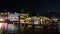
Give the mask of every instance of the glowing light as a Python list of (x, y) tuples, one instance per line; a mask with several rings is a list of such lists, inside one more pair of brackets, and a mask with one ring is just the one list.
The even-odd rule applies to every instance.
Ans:
[(7, 30), (8, 24), (6, 22), (4, 25), (5, 30)]
[(24, 20), (20, 20), (20, 23), (24, 23)]
[(15, 11), (15, 16), (17, 14)]
[(0, 30), (3, 26), (3, 23), (0, 23)]
[(4, 17), (4, 19), (9, 19), (6, 17)]
[(41, 18), (41, 24), (43, 24), (42, 20), (43, 21)]
[(49, 10), (48, 12), (50, 12)]
[(5, 13), (0, 13), (3, 14)]
[(4, 19), (0, 19), (0, 21), (6, 21)]

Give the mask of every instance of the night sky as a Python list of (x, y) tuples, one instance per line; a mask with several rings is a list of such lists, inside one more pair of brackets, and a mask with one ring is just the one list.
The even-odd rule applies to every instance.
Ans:
[(9, 0), (11, 1), (8, 0), (6, 1), (0, 1), (0, 9), (13, 9), (22, 8), (27, 9), (32, 12), (32, 11), (36, 13), (40, 13), (45, 12), (49, 10), (49, 11), (53, 11), (60, 12), (60, 0), (15, 0), (13, 1)]

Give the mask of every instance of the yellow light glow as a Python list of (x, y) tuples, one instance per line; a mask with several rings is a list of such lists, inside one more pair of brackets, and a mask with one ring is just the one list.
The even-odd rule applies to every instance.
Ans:
[(6, 21), (4, 19), (0, 19), (0, 21)]
[(0, 30), (3, 26), (3, 23), (0, 23)]
[(24, 20), (20, 20), (20, 23), (25, 23)]
[(42, 20), (43, 21), (41, 18), (41, 24), (43, 24)]
[(5, 13), (0, 13), (3, 14)]

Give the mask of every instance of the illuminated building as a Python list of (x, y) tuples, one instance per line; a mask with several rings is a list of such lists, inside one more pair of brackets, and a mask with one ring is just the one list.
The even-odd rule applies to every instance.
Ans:
[(29, 18), (26, 18), (26, 23), (28, 24), (32, 24), (31, 21), (31, 17), (27, 17)]
[(26, 18), (27, 30), (31, 30), (29, 29), (32, 28), (32, 24), (31, 19), (33, 18), (29, 17), (27, 18)]

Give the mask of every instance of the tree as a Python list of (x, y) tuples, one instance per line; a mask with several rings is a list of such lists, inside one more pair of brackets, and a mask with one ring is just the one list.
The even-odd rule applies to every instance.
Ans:
[(25, 13), (23, 14), (29, 13), (27, 9), (19, 9), (17, 10), (21, 13)]

